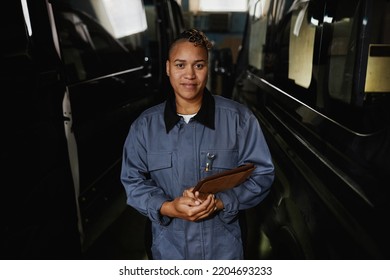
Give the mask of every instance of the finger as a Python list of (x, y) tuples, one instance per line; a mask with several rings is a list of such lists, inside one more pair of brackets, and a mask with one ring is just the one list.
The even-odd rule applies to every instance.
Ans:
[(181, 196), (183, 197), (178, 197), (178, 206), (179, 208), (186, 207), (182, 209), (185, 211), (186, 211), (191, 208), (199, 206), (201, 203), (197, 200), (191, 197), (185, 196)]
[(209, 210), (203, 213), (199, 213), (199, 215), (193, 220), (195, 221), (199, 221), (206, 218), (210, 217), (216, 214), (218, 210), (216, 206), (213, 208), (210, 209), (212, 210)]
[(198, 200), (204, 202), (202, 201), (206, 200), (207, 196), (207, 194), (201, 193), (198, 191), (197, 190), (194, 194), (195, 196)]
[(188, 206), (192, 207), (196, 207), (202, 204), (201, 203), (199, 200), (198, 200), (194, 198), (190, 197), (188, 197), (189, 199)]
[(214, 203), (210, 203), (202, 214), (208, 215), (208, 216), (214, 213), (217, 209), (216, 205)]
[(183, 191), (182, 196), (186, 196), (184, 197), (189, 196), (192, 197), (190, 196), (194, 197), (194, 194), (190, 191), (187, 189)]
[(190, 197), (199, 201), (200, 202), (204, 201), (202, 200), (201, 200), (196, 196), (197, 195), (193, 193), (191, 189), (193, 188), (190, 189), (187, 189), (183, 191), (183, 196), (186, 197)]

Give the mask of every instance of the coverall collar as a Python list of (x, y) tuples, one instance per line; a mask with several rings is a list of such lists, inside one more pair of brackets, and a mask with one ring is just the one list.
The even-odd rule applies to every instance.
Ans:
[[(213, 97), (211, 93), (205, 88), (203, 95), (202, 104), (200, 109), (196, 115), (195, 115), (194, 119), (200, 123), (214, 130), (215, 128), (214, 120), (215, 118), (215, 102)], [(167, 134), (179, 121), (180, 117), (176, 111), (175, 97), (173, 94), (168, 97), (165, 105), (164, 114), (164, 120)]]

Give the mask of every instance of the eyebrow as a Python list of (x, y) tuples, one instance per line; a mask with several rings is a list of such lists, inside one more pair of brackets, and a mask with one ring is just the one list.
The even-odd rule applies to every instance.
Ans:
[[(187, 60), (181, 59), (175, 59), (174, 62), (187, 62)], [(207, 62), (207, 60), (201, 59), (193, 61), (196, 63), (199, 62)]]

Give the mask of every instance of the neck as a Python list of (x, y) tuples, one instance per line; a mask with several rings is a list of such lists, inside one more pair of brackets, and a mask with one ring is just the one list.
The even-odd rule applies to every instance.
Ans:
[(200, 106), (188, 108), (189, 107), (185, 108), (184, 107), (180, 108), (180, 106), (177, 106), (177, 113), (185, 115), (190, 115), (195, 114), (199, 111), (200, 107)]
[(191, 102), (189, 102), (180, 100), (176, 100), (176, 107), (177, 113), (181, 114), (186, 115), (196, 114), (200, 109), (202, 103), (202, 99)]

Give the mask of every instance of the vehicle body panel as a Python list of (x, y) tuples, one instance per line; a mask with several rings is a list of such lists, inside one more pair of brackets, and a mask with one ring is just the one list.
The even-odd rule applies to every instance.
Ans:
[[(389, 68), (389, 26), (388, 21), (389, 1), (275, 1), (261, 0), (254, 1), (248, 14), (248, 24), (239, 63), (242, 71), (236, 82), (232, 98), (248, 105), (257, 115), (265, 131), (277, 169), (274, 190), (266, 204), (258, 209), (263, 217), (260, 223), (259, 243), (265, 242), (267, 249), (255, 257), (268, 258), (325, 259), (380, 259), (389, 257), (389, 232), (385, 228), (387, 202), (389, 198), (390, 139), (389, 122), (389, 80), (385, 78), (388, 72), (368, 69), (372, 57), (384, 70)], [(373, 87), (373, 70), (377, 84)], [(374, 46), (379, 46), (378, 50), (372, 51)]]

